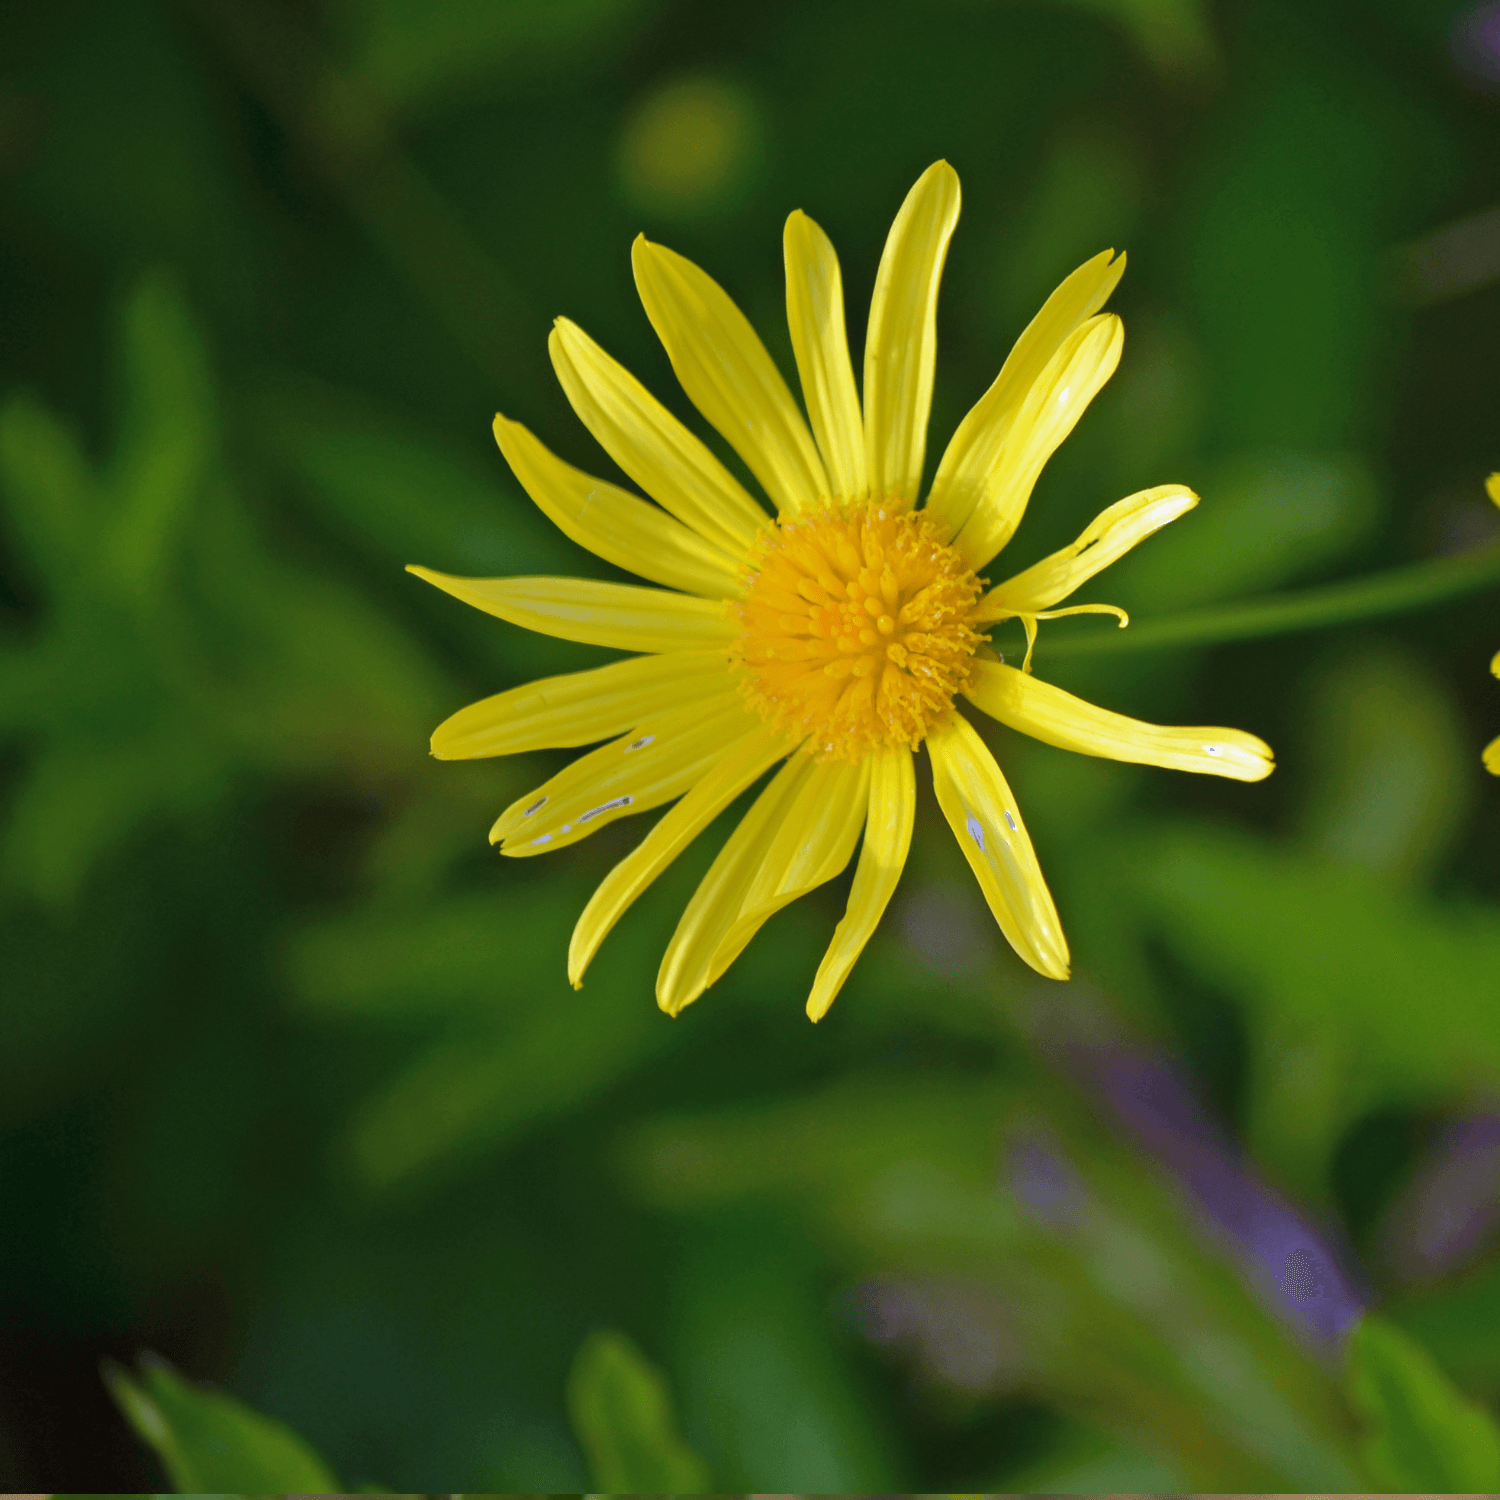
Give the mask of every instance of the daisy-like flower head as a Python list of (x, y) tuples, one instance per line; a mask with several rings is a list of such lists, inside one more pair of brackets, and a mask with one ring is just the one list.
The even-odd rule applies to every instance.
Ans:
[[(1106, 251), (1079, 268), (1052, 294), (946, 448), (924, 506), (917, 508), (935, 363), (937, 286), (961, 201), (956, 173), (939, 161), (912, 187), (889, 234), (872, 296), (860, 393), (847, 348), (840, 269), (828, 237), (801, 211), (789, 216), (784, 236), (788, 319), (807, 418), (752, 328), (722, 288), (687, 259), (638, 237), (632, 259), (641, 300), (689, 399), (746, 463), (775, 511), (774, 520), (702, 443), (576, 325), (559, 318), (549, 343), (554, 366), (572, 406), (601, 446), (656, 505), (559, 461), (524, 426), (497, 415), (494, 434), (531, 499), (572, 539), (662, 589), (562, 578), (470, 579), (411, 569), (468, 604), (532, 630), (637, 654), (602, 668), (536, 682), (466, 707), (436, 729), (431, 746), (438, 758), (470, 758), (607, 741), (507, 808), (489, 835), (507, 856), (533, 856), (577, 841), (618, 817), (674, 802), (637, 847), (609, 873), (578, 920), (567, 961), (575, 987), (609, 930), (641, 892), (735, 798), (782, 763), (728, 839), (685, 910), (658, 972), (657, 1000), (674, 1015), (717, 979), (776, 910), (840, 873), (860, 848), (847, 908), (818, 971), (806, 1009), (814, 1021), (826, 1012), (890, 901), (909, 849), (915, 805), (914, 751), (926, 745), (938, 801), (1008, 942), (1040, 974), (1064, 980), (1071, 962), (1059, 919), (1005, 776), (956, 699), (1053, 745), (1095, 755), (1258, 781), (1273, 768), (1268, 746), (1239, 730), (1150, 726), (1090, 705), (1035, 678), (1029, 669), (1038, 620), (1079, 612), (1124, 613), (1105, 605), (1058, 606), (1095, 573), (1198, 501), (1184, 486), (1159, 486), (1109, 506), (1076, 542), (993, 588), (979, 576), (1016, 530), (1040, 470), (1119, 363), (1122, 323), (1101, 311), (1125, 264)], [(988, 626), (1019, 618), (1029, 645), (1019, 670), (986, 645)]]
[[(1493, 774), (1500, 775), (1500, 736), (1487, 745), (1483, 753), (1484, 766)], [(1490, 475), (1486, 482), (1487, 494), (1496, 505), (1500, 507), (1500, 471)], [(1491, 660), (1491, 671), (1495, 676), (1500, 677), (1500, 651)]]

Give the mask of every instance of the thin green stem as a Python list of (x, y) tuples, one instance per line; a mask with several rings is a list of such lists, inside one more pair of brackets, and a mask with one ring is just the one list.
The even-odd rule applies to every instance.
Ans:
[(1200, 608), (1115, 631), (1095, 631), (1072, 638), (1060, 637), (1055, 628), (1039, 642), (1038, 655), (1053, 659), (1135, 651), (1200, 646), (1314, 630), (1430, 608), (1500, 584), (1500, 542), (1450, 557), (1437, 559), (1295, 593), (1235, 604)]

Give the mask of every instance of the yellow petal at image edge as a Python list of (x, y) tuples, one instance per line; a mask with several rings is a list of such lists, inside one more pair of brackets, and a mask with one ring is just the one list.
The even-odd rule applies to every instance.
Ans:
[(572, 578), (534, 577), (477, 579), (451, 576), (410, 564), (406, 570), (474, 607), (535, 632), (584, 643), (637, 652), (662, 652), (727, 647), (738, 635), (739, 627), (722, 602), (661, 590)]
[(698, 783), (660, 819), (637, 848), (609, 873), (596, 891), (575, 926), (569, 949), (569, 978), (575, 987), (581, 986), (583, 974), (605, 936), (628, 907), (662, 870), (737, 796), (791, 749), (785, 737), (761, 724), (726, 749), (722, 757)]
[(1069, 974), (1069, 956), (1060, 921), (1010, 789), (991, 753), (969, 723), (954, 711), (948, 724), (926, 740), (933, 767), (934, 787), (940, 805), (1004, 935), (1021, 958), (1046, 977), (1065, 980)]
[(537, 680), (466, 706), (441, 723), (431, 736), (431, 754), (440, 759), (484, 758), (546, 748), (568, 748), (599, 742), (629, 730), (650, 714), (678, 705), (718, 696), (729, 678), (729, 662), (724, 650), (671, 652), (630, 658), (601, 667)]
[(566, 536), (603, 559), (658, 584), (711, 598), (737, 597), (744, 587), (739, 561), (656, 506), (559, 460), (523, 426), (497, 414), (492, 425), (496, 441), (519, 482), (537, 505)]
[(1483, 763), (1492, 774), (1500, 775), (1500, 738), (1496, 738), (1485, 749), (1483, 753)]
[(894, 221), (879, 266), (870, 311), (864, 358), (863, 412), (870, 493), (907, 508), (915, 504), (920, 486), (936, 358), (936, 302), (946, 252), (960, 211), (959, 178), (946, 161), (930, 165), (909, 192)]
[[(1004, 486), (1005, 476), (999, 466), (1001, 452), (1025, 398), (1065, 342), (1083, 322), (1101, 310), (1124, 272), (1125, 255), (1114, 258), (1113, 250), (1100, 253), (1075, 271), (1052, 293), (1015, 345), (992, 385), (963, 419), (943, 455), (924, 508), (926, 515), (938, 525), (944, 540), (951, 539), (979, 506), (992, 504), (992, 495)], [(995, 529), (1004, 544), (1022, 516), (1019, 509)]]
[(1130, 496), (1105, 509), (1074, 542), (989, 591), (981, 600), (975, 618), (978, 623), (1002, 619), (1008, 616), (1043, 611), (1073, 593), (1079, 586), (1154, 533), (1198, 504), (1198, 497), (1186, 487), (1166, 484)]
[(805, 404), (834, 497), (859, 501), (869, 494), (863, 423), (848, 345), (840, 267), (832, 246), (823, 230), (800, 210), (790, 215), (783, 230), (788, 325)]
[(608, 454), (630, 478), (677, 519), (734, 558), (743, 562), (770, 517), (700, 440), (582, 330), (565, 318), (558, 318), (548, 341), (555, 372), (576, 414)]
[(756, 723), (735, 691), (725, 687), (716, 700), (670, 709), (641, 721), (614, 741), (578, 759), (538, 787), (519, 798), (498, 818), (488, 837), (509, 857), (524, 857), (550, 852), (582, 839), (617, 818), (645, 811), (681, 796), (707, 773), (725, 748)]
[(830, 493), (821, 458), (789, 389), (748, 321), (718, 284), (692, 262), (639, 236), (631, 249), (637, 288), (646, 311), (690, 400), (741, 456), (778, 510), (793, 512)]
[(993, 481), (952, 542), (966, 568), (982, 569), (1013, 535), (1044, 465), (1070, 432), (1118, 365), (1123, 346), (1123, 324), (1114, 314), (1102, 314), (1082, 324), (1064, 343), (1028, 393), (997, 452)]
[(817, 972), (807, 1004), (807, 1015), (816, 1023), (827, 1012), (879, 922), (895, 890), (908, 855), (915, 814), (915, 774), (912, 753), (904, 747), (884, 748), (872, 754), (864, 839), (846, 909)]
[(966, 695), (980, 709), (1006, 725), (1055, 746), (1080, 753), (1251, 782), (1263, 779), (1275, 768), (1272, 750), (1260, 738), (1242, 731), (1213, 727), (1169, 727), (1144, 723), (1098, 707), (1009, 666), (978, 660)]

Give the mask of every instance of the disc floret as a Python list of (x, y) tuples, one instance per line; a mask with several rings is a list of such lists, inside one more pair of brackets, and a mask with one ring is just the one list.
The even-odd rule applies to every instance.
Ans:
[(765, 531), (751, 557), (749, 582), (738, 609), (743, 630), (733, 650), (746, 699), (769, 723), (809, 742), (808, 748), (822, 759), (857, 760), (880, 745), (915, 747), (944, 720), (970, 676), (973, 653), (982, 640), (971, 622), (982, 584), (922, 516), (877, 503), (851, 507), (832, 504)]

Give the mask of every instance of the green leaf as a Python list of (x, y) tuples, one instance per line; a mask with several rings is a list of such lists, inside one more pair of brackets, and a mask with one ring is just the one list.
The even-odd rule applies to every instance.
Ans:
[(707, 1467), (679, 1435), (670, 1397), (663, 1377), (622, 1333), (603, 1329), (590, 1335), (579, 1351), (569, 1377), (567, 1395), (570, 1418), (600, 1491), (612, 1493), (703, 1493), (710, 1488)]
[(1351, 1340), (1347, 1378), (1347, 1397), (1367, 1428), (1360, 1451), (1373, 1484), (1387, 1490), (1484, 1493), (1500, 1489), (1500, 1432), (1490, 1415), (1460, 1394), (1424, 1349), (1390, 1323), (1374, 1316), (1365, 1318)]
[(139, 1382), (118, 1365), (106, 1362), (102, 1373), (110, 1392), (133, 1428), (156, 1452), (178, 1493), (208, 1494), (341, 1493), (342, 1486), (324, 1462), (289, 1426), (255, 1411), (228, 1394), (203, 1387), (184, 1379), (159, 1359), (143, 1358)]

